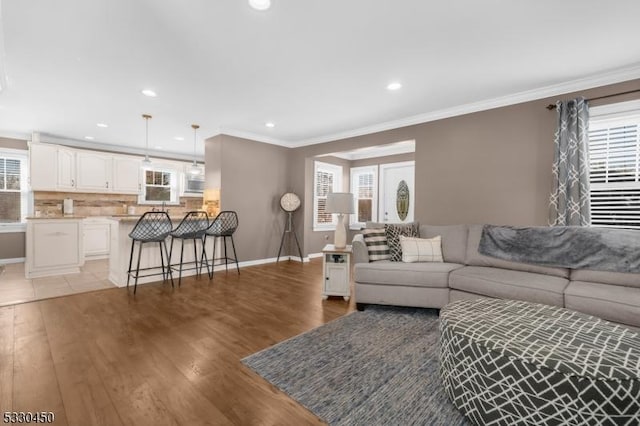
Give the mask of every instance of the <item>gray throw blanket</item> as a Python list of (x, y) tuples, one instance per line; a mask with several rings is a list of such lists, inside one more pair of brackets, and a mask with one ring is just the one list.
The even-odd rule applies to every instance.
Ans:
[(604, 228), (576, 227), (513, 227), (484, 225), (478, 250), (481, 254), (511, 261), (564, 268), (598, 270), (616, 272), (640, 273), (640, 231)]

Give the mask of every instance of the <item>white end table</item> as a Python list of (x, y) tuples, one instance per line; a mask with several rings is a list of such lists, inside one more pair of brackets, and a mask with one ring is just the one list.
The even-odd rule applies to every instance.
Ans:
[(332, 244), (328, 244), (322, 249), (323, 257), (323, 271), (324, 277), (323, 284), (322, 297), (325, 301), (329, 296), (342, 296), (345, 301), (349, 301), (351, 293), (350, 282), (350, 269), (352, 246), (348, 245), (344, 248), (337, 248)]

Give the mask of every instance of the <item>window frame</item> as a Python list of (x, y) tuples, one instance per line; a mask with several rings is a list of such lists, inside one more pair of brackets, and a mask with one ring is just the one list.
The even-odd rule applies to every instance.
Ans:
[[(591, 206), (592, 218), (592, 222), (590, 226), (615, 228), (620, 229), (640, 229), (640, 224), (637, 226), (620, 226), (615, 224), (616, 220), (624, 223), (628, 222), (623, 222), (613, 214), (611, 215), (611, 219), (607, 221), (603, 219), (593, 223), (594, 209), (594, 191), (602, 193), (608, 191), (612, 192), (619, 191), (637, 191), (640, 195), (640, 165), (639, 161), (640, 153), (640, 100), (603, 105), (590, 108), (589, 129), (589, 136), (594, 131), (605, 129), (609, 129), (627, 124), (635, 124), (637, 127), (636, 144), (635, 148), (636, 163), (635, 167), (636, 181), (634, 182), (627, 181), (613, 182), (592, 182), (591, 167), (589, 171), (590, 187), (589, 201)], [(593, 153), (590, 139), (588, 148), (590, 157), (589, 164), (591, 165), (591, 158)], [(615, 205), (616, 200), (608, 202)], [(619, 210), (612, 209), (611, 212), (614, 213)], [(609, 152), (607, 151), (607, 161), (609, 158)], [(629, 223), (634, 221), (631, 217)], [(636, 221), (640, 220), (640, 214), (639, 217)]]
[(11, 159), (20, 161), (20, 190), (10, 190), (0, 189), (1, 192), (20, 192), (20, 222), (0, 222), (0, 233), (7, 233), (22, 232), (26, 231), (26, 218), (31, 215), (33, 208), (33, 194), (30, 188), (29, 179), (29, 151), (16, 149), (4, 148), (0, 148), (0, 158), (5, 159)]
[[(149, 165), (141, 167), (141, 190), (138, 199), (138, 204), (145, 205), (172, 205), (180, 205), (180, 171), (171, 165), (159, 163), (153, 163)], [(163, 185), (146, 184), (146, 172), (150, 171), (162, 173), (169, 173), (170, 185), (169, 183), (170, 193), (170, 201), (160, 201), (146, 200), (147, 188), (150, 187), (165, 186)]]
[(370, 220), (374, 222), (378, 221), (378, 206), (379, 202), (378, 197), (378, 179), (379, 165), (372, 165), (370, 166), (362, 166), (350, 168), (350, 190), (353, 195), (354, 193), (354, 214), (351, 215), (350, 224), (350, 229), (355, 230), (360, 230), (365, 226), (365, 222), (358, 222), (358, 204), (359, 184), (358, 179), (360, 175), (371, 173), (373, 174), (372, 193), (372, 216)]
[(332, 215), (332, 224), (324, 223), (318, 223), (318, 199), (326, 199), (326, 196), (318, 196), (317, 191), (317, 177), (318, 171), (323, 171), (334, 174), (334, 177), (331, 192), (341, 192), (342, 187), (343, 167), (339, 165), (314, 160), (313, 189), (313, 231), (328, 231), (335, 230), (337, 223), (337, 219), (336, 215)]

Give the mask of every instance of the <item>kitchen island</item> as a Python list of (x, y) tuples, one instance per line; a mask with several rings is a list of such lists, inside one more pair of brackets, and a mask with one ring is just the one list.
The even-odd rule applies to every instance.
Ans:
[[(129, 235), (140, 216), (122, 216), (114, 216), (110, 218), (110, 235), (109, 272), (109, 280), (118, 287), (125, 287), (127, 283), (127, 272), (129, 268), (132, 241)], [(140, 264), (140, 269), (151, 267), (158, 267), (157, 272), (160, 272), (161, 261), (159, 243), (144, 243), (142, 249)], [(194, 264), (186, 264), (194, 261), (194, 254), (193, 241), (185, 240), (183, 264), (185, 262), (185, 268), (192, 268)], [(182, 240), (177, 240), (174, 244), (172, 262), (179, 263)], [(162, 274), (138, 278), (138, 284), (162, 281)], [(138, 243), (136, 243), (133, 260), (132, 268), (135, 269), (138, 256)], [(196, 275), (196, 270), (183, 270), (182, 277)], [(201, 246), (198, 241), (196, 249), (198, 260), (201, 254)], [(176, 219), (172, 218), (173, 228), (177, 226), (182, 218)], [(171, 237), (166, 240), (167, 250), (171, 250)], [(139, 275), (145, 275), (156, 271), (141, 271)], [(174, 271), (175, 286), (177, 284), (178, 272)], [(134, 284), (135, 279), (131, 277), (130, 285)], [(203, 272), (206, 276), (206, 265)]]

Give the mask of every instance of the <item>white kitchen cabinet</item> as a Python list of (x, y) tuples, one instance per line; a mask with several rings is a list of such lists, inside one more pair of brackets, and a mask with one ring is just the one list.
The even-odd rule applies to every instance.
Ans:
[(83, 220), (76, 218), (64, 218), (62, 219), (31, 219), (27, 220), (25, 275), (29, 278), (80, 272), (80, 267), (84, 264), (83, 243)]
[(105, 218), (85, 218), (83, 226), (83, 243), (85, 260), (104, 258), (108, 257), (110, 246), (110, 221)]
[(112, 192), (112, 169), (113, 155), (90, 151), (79, 150), (76, 155), (77, 179), (76, 189), (79, 191), (90, 192)]
[(327, 299), (330, 296), (342, 296), (346, 302), (350, 299), (350, 261), (352, 250), (352, 246), (346, 246), (345, 248), (339, 249), (330, 243), (324, 247), (322, 251), (323, 257), (323, 270), (324, 276), (322, 294), (323, 299)]
[(57, 190), (75, 190), (76, 186), (76, 167), (75, 150), (58, 146), (56, 147), (57, 168)]
[(31, 143), (29, 148), (30, 170), (30, 185), (32, 190), (37, 191), (53, 191), (57, 190), (57, 147), (54, 145)]
[(113, 159), (113, 185), (112, 190), (116, 193), (139, 194), (141, 187), (140, 176), (141, 164), (141, 160), (136, 158), (115, 156)]

